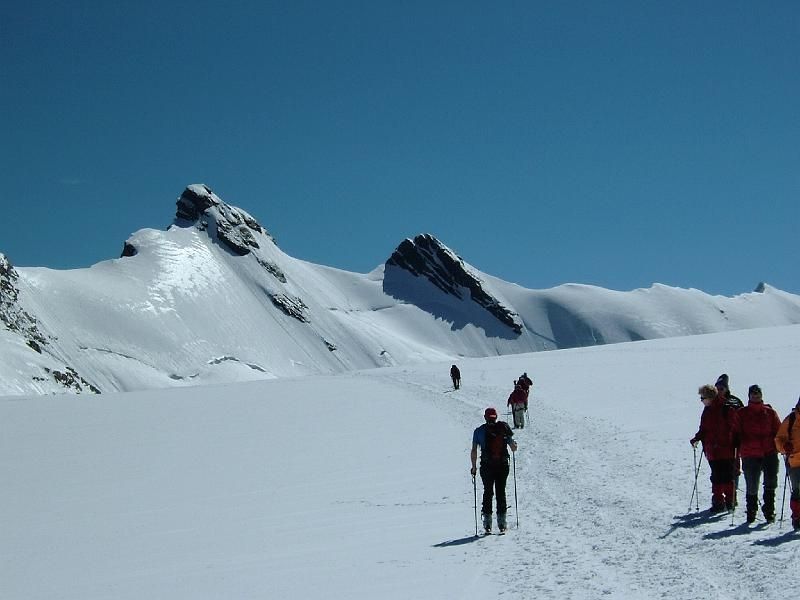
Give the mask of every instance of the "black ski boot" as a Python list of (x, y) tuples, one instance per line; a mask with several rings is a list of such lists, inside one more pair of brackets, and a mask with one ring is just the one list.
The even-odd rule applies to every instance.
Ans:
[(756, 495), (746, 495), (746, 515), (747, 523), (751, 523), (755, 522), (757, 510), (758, 510), (758, 499)]
[(506, 513), (498, 513), (497, 518), (498, 526), (500, 533), (504, 533), (507, 528), (507, 524)]
[(762, 512), (765, 518), (768, 523), (775, 523), (775, 489), (765, 489), (763, 499)]
[(482, 520), (484, 529), (486, 534), (491, 534), (492, 526), (492, 518), (491, 514), (482, 513)]

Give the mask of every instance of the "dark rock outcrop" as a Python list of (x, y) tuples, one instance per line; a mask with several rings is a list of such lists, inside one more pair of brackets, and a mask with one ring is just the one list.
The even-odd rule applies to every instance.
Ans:
[[(522, 334), (523, 326), (519, 316), (486, 291), (480, 279), (466, 267), (464, 261), (432, 235), (424, 234), (402, 241), (386, 263), (387, 274), (384, 280), (384, 292), (402, 299), (405, 294), (402, 284), (396, 286), (390, 272), (393, 268), (400, 269), (416, 277), (425, 279), (445, 294), (460, 300), (464, 299), (467, 292), (472, 301), (518, 335)], [(436, 315), (446, 319), (447, 314)], [(417, 298), (411, 300), (419, 303)]]
[(28, 313), (19, 306), (18, 301), (19, 292), (17, 285), (19, 275), (5, 255), (0, 254), (0, 320), (8, 329), (21, 335), (29, 347), (38, 353), (42, 353), (42, 347), (49, 343), (47, 337), (41, 332), (36, 318)]
[(207, 185), (189, 185), (177, 200), (176, 225), (194, 224), (202, 231), (207, 230), (234, 254), (243, 256), (260, 247), (255, 234), (264, 234), (274, 241), (267, 231), (251, 216), (245, 212), (222, 201)]
[(265, 269), (271, 275), (281, 282), (286, 284), (287, 279), (284, 273), (275, 263), (259, 258), (257, 258), (257, 261), (261, 267)]
[(45, 369), (52, 378), (65, 388), (73, 391), (79, 393), (86, 391), (97, 394), (101, 393), (99, 389), (89, 383), (82, 377), (72, 367), (67, 367), (64, 371)]
[[(58, 339), (43, 333), (36, 318), (24, 310), (19, 303), (19, 290), (17, 286), (19, 275), (5, 255), (0, 254), (0, 320), (7, 329), (21, 336), (29, 348), (39, 354), (53, 355), (50, 343)], [(76, 370), (66, 365), (65, 371), (44, 368), (48, 375), (61, 386), (79, 393), (83, 391), (88, 391), (99, 394), (100, 390), (81, 377)], [(40, 377), (34, 375), (33, 380), (45, 380)]]
[(126, 241), (124, 245), (123, 250), (120, 257), (132, 257), (139, 253), (135, 246), (130, 243)]
[(284, 294), (269, 294), (270, 299), (274, 305), (287, 315), (292, 317), (303, 323), (307, 323), (311, 320), (307, 317), (308, 307), (300, 298)]

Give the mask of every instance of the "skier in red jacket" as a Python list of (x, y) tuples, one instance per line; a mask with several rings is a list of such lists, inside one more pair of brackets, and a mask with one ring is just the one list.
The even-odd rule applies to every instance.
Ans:
[(763, 402), (762, 389), (757, 385), (751, 385), (748, 391), (748, 405), (737, 412), (739, 420), (738, 436), (740, 440), (740, 454), (742, 461), (742, 469), (746, 484), (746, 500), (747, 522), (754, 523), (758, 507), (758, 490), (762, 472), (764, 477), (762, 513), (769, 524), (775, 521), (775, 494), (778, 483), (779, 460), (774, 441), (781, 423), (779, 416), (771, 406)]
[(690, 442), (694, 447), (702, 440), (705, 455), (711, 468), (712, 498), (711, 513), (717, 513), (733, 509), (735, 505), (735, 488), (736, 454), (738, 442), (737, 434), (739, 427), (737, 409), (726, 405), (722, 397), (716, 393), (715, 386), (703, 385), (698, 392), (705, 407), (701, 416), (700, 427)]

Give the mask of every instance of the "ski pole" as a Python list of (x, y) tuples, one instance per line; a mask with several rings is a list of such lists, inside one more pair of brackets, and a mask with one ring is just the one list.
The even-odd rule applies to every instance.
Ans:
[(785, 474), (783, 495), (782, 499), (781, 508), (781, 516), (779, 522), (779, 528), (782, 528), (784, 518), (785, 500), (787, 485), (788, 480), (789, 482), (789, 468), (788, 455), (785, 459)]
[[(689, 505), (687, 512), (691, 511), (692, 501), (696, 499), (696, 511), (699, 511), (699, 495), (696, 494), (697, 490), (697, 482), (699, 473), (700, 465), (697, 460), (696, 447), (693, 446), (694, 466), (694, 483)], [(701, 463), (702, 461), (702, 455), (701, 457)]]
[(474, 494), (474, 503), (475, 525), (475, 532), (476, 538), (478, 535), (478, 527), (477, 504), (477, 497), (476, 478), (473, 473), (472, 478)]
[(736, 471), (732, 484), (733, 484), (733, 489), (732, 498), (730, 498), (731, 506), (731, 521), (730, 526), (734, 527), (734, 517), (737, 505), (738, 487), (739, 478), (741, 473), (741, 460), (739, 456), (739, 450), (735, 448), (734, 468)]
[(519, 513), (518, 508), (517, 489), (516, 478), (515, 455), (515, 451), (512, 450), (513, 477), (514, 481), (515, 510), (516, 522), (517, 530), (519, 527)]

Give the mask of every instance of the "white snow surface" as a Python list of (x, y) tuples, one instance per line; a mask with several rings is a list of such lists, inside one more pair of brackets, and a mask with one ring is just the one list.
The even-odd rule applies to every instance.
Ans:
[[(800, 537), (785, 523), (745, 525), (743, 510), (710, 520), (702, 511), (711, 503), (708, 464), (702, 462), (698, 484), (700, 513), (690, 501), (693, 483), (693, 451), (688, 442), (699, 422), (698, 386), (728, 372), (734, 393), (744, 398), (748, 384), (759, 383), (782, 418), (797, 401), (800, 325), (787, 326), (460, 361), (463, 389), (451, 390), (448, 373), (451, 361), (272, 380), (95, 395), (9, 396), (0, 399), (0, 597), (11, 599), (352, 599), (618, 598), (645, 599), (741, 599), (790, 597), (800, 563)], [(515, 433), (519, 446), (508, 488), (511, 528), (507, 535), (476, 538), (473, 488), (468, 459), (472, 432), (487, 405), (504, 412), (512, 381), (524, 370), (534, 379), (529, 426)], [(132, 362), (122, 360), (119, 377), (137, 378)], [(148, 310), (162, 311), (172, 301), (164, 291), (164, 306), (154, 303)], [(201, 290), (206, 282), (193, 280), (190, 289)]]

